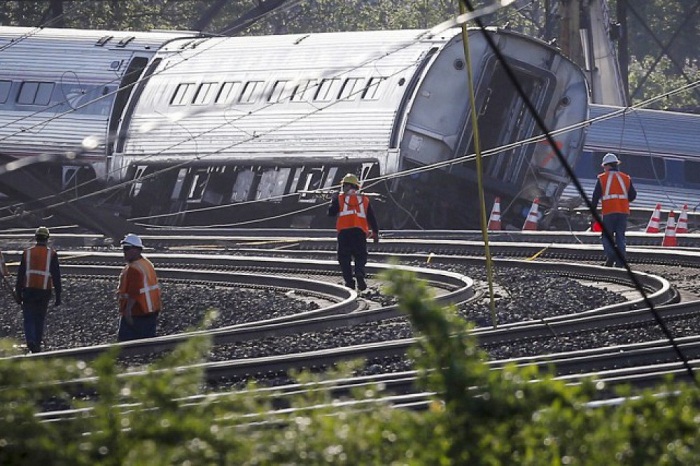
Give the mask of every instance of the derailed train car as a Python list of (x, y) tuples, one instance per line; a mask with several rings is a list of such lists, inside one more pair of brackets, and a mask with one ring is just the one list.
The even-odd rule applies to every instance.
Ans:
[(121, 206), (103, 204), (105, 199), (82, 197), (103, 189), (108, 178), (113, 145), (111, 141), (124, 114), (126, 104), (141, 76), (145, 73), (155, 53), (169, 40), (197, 34), (184, 32), (170, 33), (0, 27), (0, 223), (1, 227), (34, 225), (38, 222), (63, 224), (76, 222), (101, 232), (116, 235), (128, 225), (116, 215)]
[(80, 180), (107, 179), (109, 170), (108, 164), (113, 146), (108, 135), (115, 132), (125, 111), (125, 106), (136, 84), (157, 51), (168, 41), (182, 37), (187, 33), (125, 32), (94, 30), (48, 29), (13, 27), (0, 27), (0, 161), (5, 162), (15, 159), (40, 155), (57, 163), (42, 164), (44, 180), (60, 189), (75, 186)]
[[(376, 204), (384, 227), (463, 228), (478, 227), (478, 198), (474, 158), (474, 144), (464, 49), (459, 29), (430, 36), (428, 31), (408, 30), (223, 38), (187, 37), (164, 41), (148, 61), (138, 79), (123, 87), (126, 98), (111, 106), (99, 146), (105, 151), (86, 166), (103, 163), (94, 175), (108, 184), (127, 186), (120, 201), (132, 217), (154, 224), (247, 224), (263, 226), (327, 226), (320, 206), (326, 202), (309, 192), (331, 190), (348, 171), (360, 175), (366, 190), (383, 194), (386, 202)], [(501, 196), (503, 221), (519, 227), (534, 197), (546, 208), (555, 204), (569, 180), (557, 157), (545, 142), (520, 143), (542, 133), (479, 29), (468, 31), (482, 149), (488, 154), (484, 160), (484, 183), (488, 199)], [(551, 132), (586, 121), (588, 94), (584, 75), (580, 69), (547, 44), (512, 32), (492, 28), (489, 33)], [(580, 127), (556, 134), (556, 143), (573, 166), (584, 141), (584, 129)], [(2, 128), (0, 150), (4, 154), (14, 138)], [(70, 78), (82, 58), (77, 58), (57, 80)], [(38, 150), (56, 143), (38, 131)]]
[[(644, 209), (644, 218), (648, 220), (648, 212), (660, 203), (664, 209), (679, 211), (686, 205), (693, 211), (700, 207), (700, 149), (697, 144), (700, 131), (700, 115), (687, 113), (639, 108), (626, 108), (593, 104), (589, 107), (592, 121), (589, 125), (583, 150), (573, 170), (587, 196), (591, 196), (601, 168), (601, 162), (604, 155), (609, 152), (615, 153), (623, 164), (621, 168), (633, 178), (638, 195), (632, 206), (635, 209)], [(570, 184), (561, 196), (562, 203), (583, 204), (580, 193)]]

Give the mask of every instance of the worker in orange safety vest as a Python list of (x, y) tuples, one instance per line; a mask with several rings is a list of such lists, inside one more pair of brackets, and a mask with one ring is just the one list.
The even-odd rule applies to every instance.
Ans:
[[(346, 174), (342, 180), (342, 192), (333, 196), (328, 211), (328, 215), (337, 217), (336, 223), (337, 235), (337, 257), (346, 287), (354, 289), (357, 281), (357, 288), (363, 292), (367, 287), (365, 279), (365, 267), (368, 255), (367, 250), (367, 239), (372, 238), (376, 244), (379, 240), (378, 225), (368, 197), (358, 192), (360, 188), (359, 178), (352, 174)], [(351, 263), (354, 258), (354, 276)]]
[(35, 246), (28, 248), (24, 250), (19, 264), (15, 289), (15, 295), (18, 302), (22, 306), (25, 335), (27, 347), (31, 353), (40, 352), (45, 328), (45, 321), (52, 294), (52, 287), (55, 294), (55, 306), (60, 306), (62, 290), (60, 268), (57, 252), (48, 246), (48, 240), (50, 236), (48, 228), (41, 226), (35, 230)]
[(149, 260), (142, 256), (143, 244), (141, 238), (133, 233), (128, 233), (121, 242), (124, 257), (127, 262), (119, 277), (119, 286), (117, 291), (120, 316), (118, 335), (118, 341), (125, 341), (156, 336), (157, 317), (162, 309), (160, 287), (153, 264)]
[[(607, 153), (602, 160), (602, 165), (604, 172), (599, 175), (592, 196), (592, 205), (595, 210), (599, 202), (602, 202), (603, 230), (602, 241), (606, 259), (605, 266), (610, 267), (614, 265), (622, 268), (626, 257), (626, 234), (627, 222), (630, 211), (630, 203), (636, 199), (637, 193), (629, 175), (618, 170), (620, 161), (614, 153)], [(605, 231), (614, 239), (615, 246), (609, 241)]]

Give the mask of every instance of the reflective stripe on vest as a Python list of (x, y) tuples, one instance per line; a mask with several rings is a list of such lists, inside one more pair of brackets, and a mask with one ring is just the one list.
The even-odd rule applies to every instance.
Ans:
[[(156, 312), (161, 310), (161, 304), (160, 289), (154, 269), (151, 263), (146, 258), (141, 258), (129, 264), (124, 268), (120, 277), (120, 285), (119, 294), (123, 301), (120, 304), (120, 310), (123, 311), (129, 298), (128, 290), (126, 280), (129, 268), (132, 268), (139, 272), (141, 282), (138, 291), (138, 296), (134, 298), (138, 307), (132, 310), (132, 313), (136, 315)], [(133, 312), (135, 310), (141, 312)]]
[(336, 224), (337, 231), (353, 228), (360, 228), (366, 232), (369, 230), (366, 213), (369, 205), (369, 199), (364, 196), (352, 193), (353, 194), (340, 194), (338, 198), (340, 209)]
[(610, 171), (610, 172), (599, 175), (602, 191), (602, 211), (603, 215), (611, 213), (624, 213), (629, 214), (629, 208), (628, 193), (630, 182), (629, 176), (618, 171)]
[(43, 246), (35, 246), (25, 250), (25, 263), (26, 267), (25, 280), (25, 287), (30, 288), (47, 290), (51, 288), (51, 276), (50, 269), (52, 252), (50, 248)]

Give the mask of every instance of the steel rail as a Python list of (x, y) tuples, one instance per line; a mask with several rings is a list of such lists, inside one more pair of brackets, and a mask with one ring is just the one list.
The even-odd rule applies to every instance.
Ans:
[[(115, 346), (120, 347), (120, 355), (127, 357), (137, 355), (156, 353), (172, 349), (195, 335), (210, 335), (218, 345), (248, 339), (299, 333), (300, 325), (311, 331), (396, 317), (399, 313), (396, 306), (383, 307), (375, 311), (359, 311), (358, 293), (343, 286), (316, 280), (258, 273), (242, 273), (229, 270), (207, 270), (191, 269), (192, 265), (201, 266), (203, 261), (216, 262), (220, 265), (234, 263), (241, 267), (267, 268), (272, 263), (277, 264), (276, 270), (301, 270), (305, 273), (313, 271), (337, 272), (337, 263), (328, 261), (311, 261), (306, 263), (295, 260), (282, 261), (266, 258), (206, 256), (187, 257), (189, 267), (180, 269), (158, 267), (160, 279), (178, 279), (254, 287), (264, 286), (298, 290), (340, 301), (320, 309), (253, 322), (249, 322), (212, 329), (126, 342), (50, 351), (22, 356), (39, 358), (68, 357), (83, 359), (91, 359)], [(398, 265), (368, 264), (367, 269), (372, 274), (395, 268), (414, 272), (433, 288), (443, 290), (434, 298), (441, 304), (453, 304), (463, 302), (474, 297), (473, 281), (468, 277), (452, 272)], [(61, 267), (69, 274), (114, 277), (118, 272), (118, 266), (104, 264), (98, 265), (85, 265), (65, 264)], [(184, 260), (180, 254), (177, 258), (166, 255), (149, 255), (155, 262), (172, 264)], [(115, 255), (101, 255), (101, 260)], [(343, 315), (346, 319), (332, 319)]]

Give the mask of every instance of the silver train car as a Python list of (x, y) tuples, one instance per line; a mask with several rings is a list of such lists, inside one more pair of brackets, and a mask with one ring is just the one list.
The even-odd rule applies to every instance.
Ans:
[[(10, 87), (0, 105), (0, 157), (18, 157), (51, 151), (76, 152), (72, 144), (84, 143), (77, 156), (47, 164), (61, 171), (60, 188), (71, 187), (66, 173), (75, 167), (104, 186), (119, 187), (108, 194), (132, 220), (161, 225), (231, 225), (329, 227), (322, 208), (326, 201), (313, 193), (332, 191), (346, 172), (359, 174), (365, 190), (380, 194), (385, 202), (375, 203), (383, 228), (472, 228), (480, 224), (472, 126), (464, 50), (460, 29), (432, 35), (424, 30), (380, 31), (221, 38), (196, 37), (188, 33), (122, 33), (103, 44), (101, 32), (46, 30), (34, 33), (0, 27), (0, 62), (6, 51), (16, 50), (16, 68), (0, 70), (0, 84)], [(498, 29), (468, 31), (481, 145), (484, 152), (484, 184), (488, 200), (500, 195), (504, 222), (520, 227), (534, 198), (546, 209), (556, 204), (569, 179), (546, 142), (523, 142), (542, 133), (483, 35), (489, 33), (549, 130), (557, 131), (588, 119), (588, 90), (583, 72), (553, 47), (523, 35)], [(574, 165), (583, 145), (584, 128), (556, 133), (556, 141), (570, 165)], [(24, 71), (19, 46), (26, 43), (44, 56), (45, 74), (29, 71), (36, 58), (24, 53)], [(38, 87), (29, 106), (22, 90), (30, 82)], [(74, 54), (57, 53), (65, 44), (75, 44)], [(89, 102), (84, 106), (69, 96), (77, 95)], [(44, 82), (53, 92), (40, 90)]]
[[(583, 151), (573, 169), (586, 194), (590, 198), (598, 175), (601, 171), (601, 161), (605, 153), (612, 152), (618, 155), (622, 163), (621, 169), (631, 175), (639, 196), (631, 206), (639, 211), (644, 221), (648, 220), (649, 213), (660, 203), (664, 212), (674, 210), (677, 214), (686, 204), (690, 213), (700, 209), (700, 148), (697, 143), (700, 132), (700, 115), (687, 113), (597, 105), (590, 105), (591, 123), (586, 136)], [(582, 204), (580, 192), (572, 185), (568, 185), (561, 198), (561, 203)]]
[(57, 163), (43, 165), (45, 181), (54, 184), (56, 189), (60, 190), (90, 179), (107, 180), (113, 145), (109, 144), (109, 134), (115, 132), (125, 110), (125, 105), (139, 79), (157, 51), (170, 40), (183, 37), (184, 33), (124, 32), (93, 30), (48, 29), (13, 27), (0, 27), (0, 163), (20, 158), (41, 155), (48, 159), (56, 159)]

